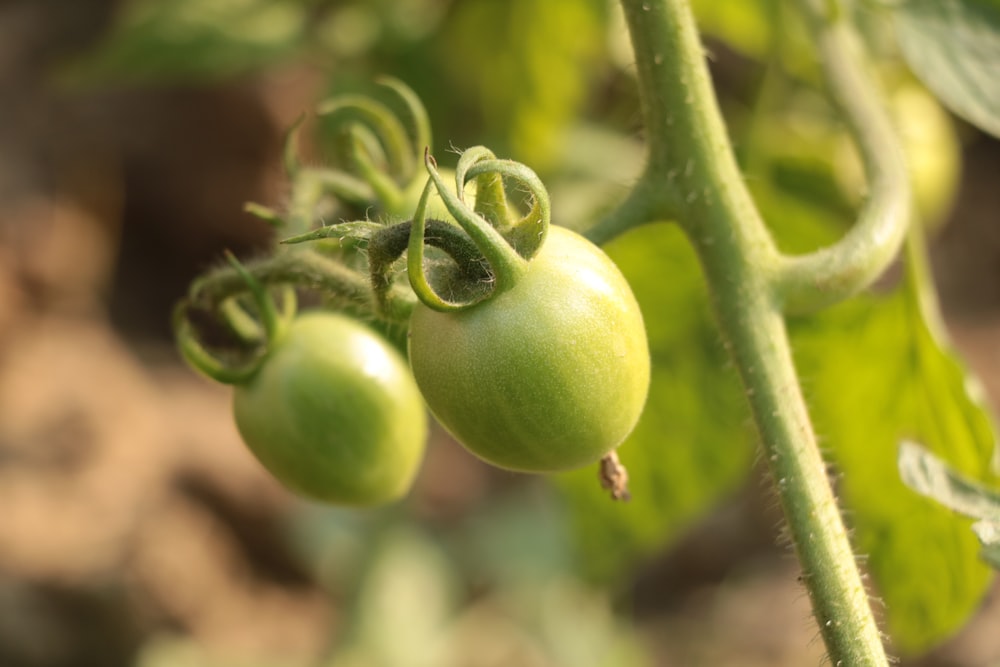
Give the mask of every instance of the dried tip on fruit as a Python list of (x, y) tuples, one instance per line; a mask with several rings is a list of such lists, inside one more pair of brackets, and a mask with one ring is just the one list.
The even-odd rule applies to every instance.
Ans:
[(600, 460), (599, 467), (599, 478), (602, 488), (607, 489), (613, 500), (627, 502), (632, 498), (628, 488), (628, 473), (626, 467), (619, 461), (616, 451), (612, 451)]

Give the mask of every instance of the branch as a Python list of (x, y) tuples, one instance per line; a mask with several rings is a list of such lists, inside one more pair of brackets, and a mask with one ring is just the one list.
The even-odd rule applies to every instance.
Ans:
[(793, 542), (805, 574), (804, 579), (832, 665), (886, 667), (887, 660), (829, 480), (797, 378), (779, 300), (775, 298), (774, 277), (782, 262), (738, 171), (714, 95), (689, 4), (686, 0), (622, 0), (637, 60), (641, 99), (651, 145), (645, 183), (657, 182), (666, 192), (653, 201), (652, 219), (677, 219), (696, 248), (708, 283), (720, 329), (742, 380)]
[(836, 244), (804, 256), (782, 257), (775, 279), (775, 288), (786, 312), (799, 313), (814, 311), (848, 297), (870, 285), (897, 255), (910, 221), (911, 197), (904, 155), (890, 117), (876, 93), (877, 87), (866, 67), (852, 28), (842, 14), (834, 15), (829, 6), (836, 4), (823, 0), (799, 0), (799, 5), (817, 45), (830, 95), (846, 121), (860, 152), (870, 186), (869, 197), (855, 226)]

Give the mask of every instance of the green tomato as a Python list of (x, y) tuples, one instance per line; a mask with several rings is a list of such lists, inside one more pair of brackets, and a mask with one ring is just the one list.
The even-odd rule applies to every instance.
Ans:
[(266, 469), (291, 490), (309, 498), (338, 504), (369, 506), (397, 499), (407, 492), (418, 469), (425, 446), (427, 419), (422, 399), (403, 357), (370, 329), (346, 316), (327, 312), (314, 312), (297, 317), (273, 342), (261, 367), (248, 383), (235, 386), (233, 406), (236, 424), (245, 443)]
[(614, 263), (597, 246), (565, 228), (551, 226), (549, 236), (523, 276), (512, 287), (464, 310), (440, 312), (418, 303), (411, 317), (409, 347), (411, 369), (430, 409), (442, 425), (474, 454), (499, 467), (526, 472), (550, 472), (572, 469), (595, 462), (619, 445), (635, 426), (646, 400), (650, 375), (650, 360), (643, 319), (630, 287)]

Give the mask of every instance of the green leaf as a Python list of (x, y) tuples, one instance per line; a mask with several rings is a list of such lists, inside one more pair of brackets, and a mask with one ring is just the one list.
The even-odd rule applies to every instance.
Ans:
[(676, 227), (660, 224), (636, 228), (605, 247), (629, 280), (642, 309), (647, 327), (653, 364), (650, 396), (637, 428), (618, 451), (630, 473), (631, 502), (613, 502), (599, 484), (595, 467), (560, 476), (558, 480), (569, 509), (585, 576), (605, 581), (630, 570), (636, 560), (664, 547), (671, 539), (746, 480), (754, 450), (746, 403), (736, 375), (723, 348), (710, 313), (703, 280), (692, 249)]
[(340, 667), (351, 665), (378, 665), (382, 667), (435, 667), (445, 663), (447, 652), (446, 640), (449, 623), (456, 606), (456, 585), (454, 569), (445, 551), (415, 524), (402, 524), (391, 528), (381, 536), (372, 553), (358, 590), (355, 605), (349, 616), (351, 623), (344, 644), (339, 647), (333, 665)]
[(982, 557), (995, 568), (1000, 568), (1000, 494), (972, 481), (957, 473), (938, 458), (916, 443), (904, 442), (900, 448), (898, 463), (902, 480), (912, 489), (957, 512), (973, 518), (984, 519), (972, 525), (972, 529), (983, 545)]
[(903, 55), (915, 73), (952, 111), (993, 136), (1000, 137), (1000, 87), (997, 83), (997, 75), (1000, 70), (1000, 3), (996, 0), (907, 0), (894, 6), (896, 32)]
[(542, 172), (554, 168), (557, 154), (566, 141), (563, 130), (579, 114), (603, 54), (608, 4), (602, 0), (563, 0), (559, 2), (538, 2), (534, 0), (466, 0), (454, 4), (452, 15), (436, 44), (440, 50), (441, 64), (450, 81), (448, 98), (453, 99), (476, 100), (484, 123), (506, 135), (484, 143)]
[(916, 443), (906, 441), (901, 444), (898, 461), (899, 468), (902, 479), (907, 486), (953, 510), (969, 517), (994, 521), (1000, 521), (1000, 494), (974, 482), (955, 472), (941, 460)]
[(715, 0), (692, 0), (691, 4), (700, 31), (725, 42), (728, 47), (749, 58), (760, 61), (780, 60), (782, 67), (791, 74), (813, 81), (818, 80), (820, 72), (816, 65), (815, 48), (804, 26), (798, 13), (780, 0), (744, 0), (740, 2), (719, 2)]
[(984, 520), (976, 523), (972, 527), (983, 546), (982, 556), (994, 569), (1000, 569), (1000, 522), (996, 521), (988, 521)]
[(81, 61), (71, 65), (63, 74), (69, 81), (88, 83), (125, 80), (142, 82), (204, 80), (234, 75), (274, 63), (277, 59), (290, 55), (302, 41), (306, 27), (304, 3), (297, 0), (140, 0), (126, 4), (111, 37), (101, 42), (100, 48)]
[(971, 377), (925, 323), (916, 297), (905, 285), (884, 296), (865, 296), (835, 307), (816, 316), (790, 323), (796, 359), (818, 434), (839, 472), (840, 498), (853, 529), (854, 542), (885, 604), (887, 624), (896, 649), (909, 654), (923, 651), (944, 639), (964, 624), (982, 600), (990, 580), (990, 572), (977, 557), (979, 546), (966, 520), (906, 488), (897, 472), (897, 443), (905, 437), (925, 443), (930, 450), (973, 479), (988, 478), (995, 437), (992, 422), (974, 391)]

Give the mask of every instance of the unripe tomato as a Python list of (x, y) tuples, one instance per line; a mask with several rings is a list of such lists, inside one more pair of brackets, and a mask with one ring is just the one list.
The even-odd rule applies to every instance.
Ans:
[(409, 346), (411, 368), (430, 410), (450, 433), (476, 455), (497, 466), (519, 471), (542, 472), (567, 470), (595, 462), (622, 442), (635, 426), (644, 405), (650, 377), (650, 359), (642, 317), (630, 287), (614, 263), (598, 247), (566, 228), (551, 227), (549, 236), (515, 285), (475, 305), (461, 310), (441, 312), (419, 303), (411, 316)]
[(426, 437), (426, 415), (420, 395), (403, 357), (367, 327), (341, 314), (317, 312), (298, 316), (273, 342), (258, 372), (246, 383), (235, 387), (233, 406), (236, 424), (245, 443), (264, 466), (288, 488), (310, 498), (339, 504), (372, 505), (396, 499), (407, 492), (420, 464)]

